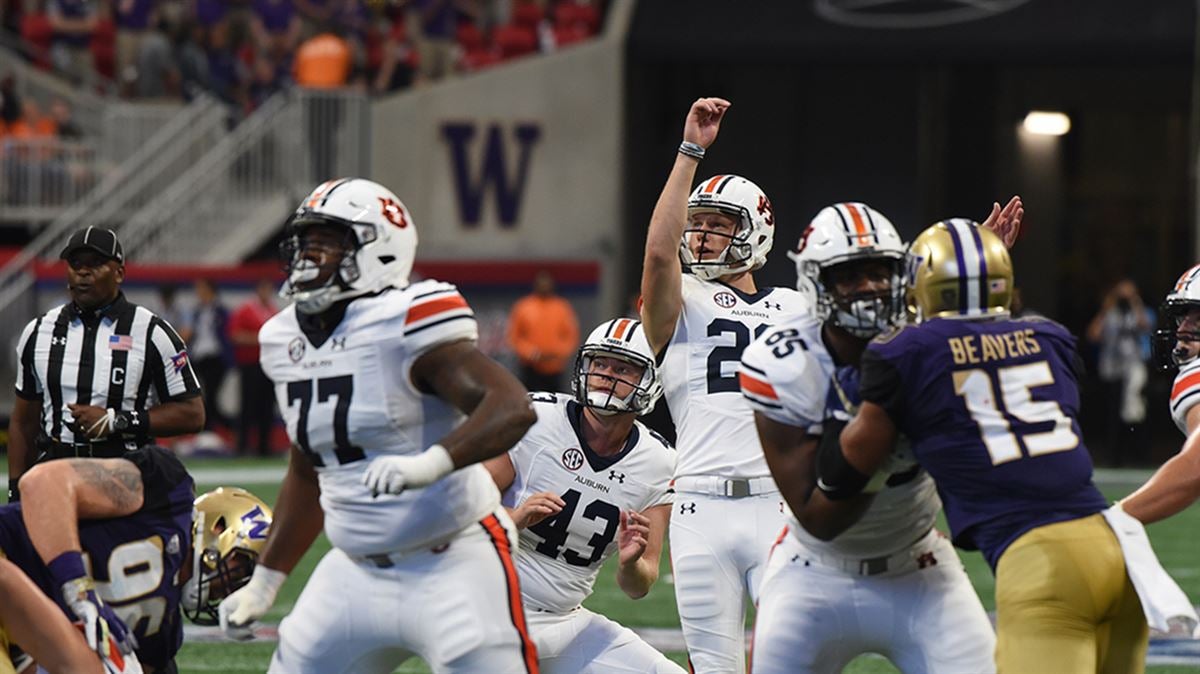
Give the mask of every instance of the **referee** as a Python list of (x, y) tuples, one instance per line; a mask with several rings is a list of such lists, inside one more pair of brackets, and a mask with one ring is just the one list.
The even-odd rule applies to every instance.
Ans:
[(17, 345), (16, 401), (9, 425), (8, 465), (10, 502), (19, 499), (18, 480), (35, 462), (67, 457), (116, 457), (150, 443), (153, 436), (169, 436), (202, 431), (205, 415), (199, 384), (190, 364), (184, 343), (171, 325), (147, 309), (129, 302), (119, 289), (125, 274), (123, 250), (114, 231), (90, 226), (74, 233), (59, 257), (67, 261), (69, 301), (28, 322)]

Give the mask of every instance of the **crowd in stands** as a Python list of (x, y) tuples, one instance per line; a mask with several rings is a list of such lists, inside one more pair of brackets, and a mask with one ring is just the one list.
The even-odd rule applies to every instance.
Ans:
[(0, 172), (3, 178), (0, 184), (5, 202), (16, 207), (35, 200), (31, 186), (37, 183), (42, 201), (62, 203), (75, 196), (76, 192), (90, 185), (94, 178), (82, 160), (91, 150), (79, 143), (84, 134), (73, 119), (71, 108), (64, 99), (56, 97), (50, 100), (45, 110), (37, 99), (20, 97), (12, 75), (5, 75), (0, 81)]
[[(374, 93), (385, 93), (536, 53), (550, 51), (588, 39), (601, 30), (602, 0), (0, 0), (1, 23), (36, 66), (57, 72), (79, 84), (135, 99), (190, 99), (205, 90), (248, 112), (277, 90), (295, 84), (310, 86), (355, 86)], [(326, 60), (313, 72), (311, 55), (332, 55), (345, 65), (329, 71)]]

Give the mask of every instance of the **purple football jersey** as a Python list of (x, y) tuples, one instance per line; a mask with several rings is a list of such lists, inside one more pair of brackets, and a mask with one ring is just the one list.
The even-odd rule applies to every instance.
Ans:
[(1107, 502), (1092, 482), (1092, 463), (1078, 424), (1079, 400), (1074, 337), (1059, 324), (1046, 320), (963, 320), (933, 319), (879, 338), (869, 346), (863, 360), (861, 390), (862, 398), (882, 405), (911, 444), (915, 458), (935, 478), (956, 546), (981, 550), (993, 568), (1008, 545), (1025, 532), (1042, 525), (1084, 517), (1103, 510)]
[[(167, 450), (157, 447), (147, 447), (124, 455), (138, 466), (143, 476), (145, 500), (142, 508), (129, 516), (103, 520), (86, 520), (79, 523), (80, 539), (99, 593), (136, 635), (138, 642), (137, 654), (139, 661), (163, 672), (171, 662), (183, 641), (182, 617), (179, 608), (181, 589), (174, 583), (191, 545), (191, 517), (194, 494), (193, 481), (177, 458)], [(28, 538), (19, 502), (0, 507), (0, 550), (70, 615), (62, 601), (61, 592)]]

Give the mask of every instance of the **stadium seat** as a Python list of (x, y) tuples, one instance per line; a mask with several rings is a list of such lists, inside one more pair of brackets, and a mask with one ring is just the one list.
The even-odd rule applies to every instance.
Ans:
[(523, 56), (534, 53), (538, 51), (538, 38), (535, 30), (512, 24), (497, 26), (493, 31), (493, 42), (499, 50), (502, 58), (506, 60)]
[(484, 36), (476, 25), (470, 22), (463, 22), (458, 25), (457, 30), (457, 41), (465, 52), (469, 52), (484, 48)]
[(519, 0), (512, 6), (511, 19), (512, 23), (519, 26), (535, 30), (544, 18), (544, 13), (542, 7), (532, 0)]
[(41, 12), (33, 12), (23, 17), (21, 24), (21, 36), (31, 49), (33, 62), (38, 67), (42, 69), (49, 69), (51, 65), (49, 53), (53, 31), (46, 14)]
[(582, 24), (574, 24), (554, 27), (553, 32), (555, 40), (555, 44), (560, 48), (588, 40), (591, 36), (586, 26)]
[(557, 5), (554, 10), (554, 22), (556, 27), (580, 24), (586, 27), (589, 35), (593, 35), (600, 31), (600, 14), (592, 4), (582, 4), (569, 0), (565, 0)]

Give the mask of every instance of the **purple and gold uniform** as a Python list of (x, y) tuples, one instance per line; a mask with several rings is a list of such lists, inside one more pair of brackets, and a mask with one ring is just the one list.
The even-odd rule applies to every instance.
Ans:
[(937, 482), (955, 544), (967, 550), (980, 549), (993, 569), (1007, 545), (1033, 527), (1095, 514), (1108, 507), (1104, 498), (1092, 482), (1092, 463), (1077, 422), (1079, 403), (1074, 338), (1062, 326), (1047, 320), (1022, 321), (1010, 320), (976, 321), (936, 319), (898, 331), (871, 344), (863, 359), (862, 398), (881, 404), (912, 443), (913, 454)]
[(937, 483), (956, 546), (980, 550), (996, 572), (997, 664), (999, 672), (1060, 671), (1141, 671), (1144, 666), (1146, 626), (1139, 601), (1126, 573), (1121, 547), (1101, 514), (1107, 503), (1092, 481), (1092, 464), (1078, 425), (1077, 357), (1072, 336), (1062, 326), (1048, 320), (1012, 320), (1002, 317), (980, 320), (933, 318), (882, 337), (870, 345), (863, 358), (861, 392), (863, 399), (882, 406), (911, 443), (913, 455)]
[[(123, 457), (133, 462), (143, 475), (144, 504), (137, 512), (120, 518), (80, 521), (78, 527), (83, 551), (99, 594), (136, 635), (138, 642), (136, 653), (140, 662), (161, 671), (166, 671), (183, 641), (182, 619), (179, 609), (180, 589), (176, 582), (180, 570), (191, 548), (191, 521), (194, 487), (192, 479), (178, 459), (166, 449), (150, 446), (128, 453)], [(62, 606), (60, 590), (28, 538), (19, 502), (0, 507), (0, 553), (22, 569), (46, 594)]]

